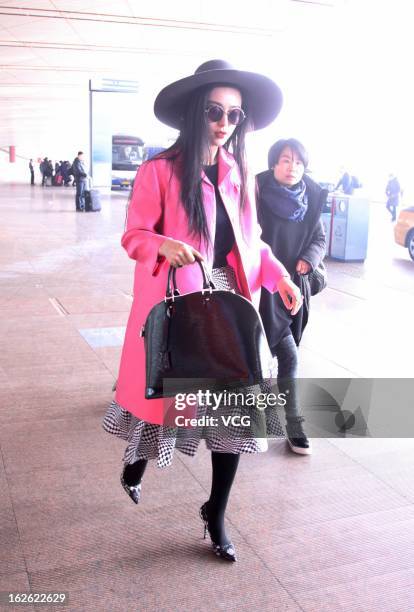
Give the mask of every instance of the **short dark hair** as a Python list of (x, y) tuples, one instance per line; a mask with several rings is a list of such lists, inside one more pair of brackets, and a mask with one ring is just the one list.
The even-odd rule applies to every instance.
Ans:
[(78, 155), (83, 155), (83, 151), (78, 151), (77, 155), (80, 156)]
[(274, 143), (270, 148), (268, 154), (268, 166), (271, 170), (279, 161), (282, 151), (287, 147), (291, 148), (301, 159), (306, 170), (309, 162), (308, 154), (304, 146), (301, 142), (294, 138), (290, 138), (288, 139), (281, 139)]

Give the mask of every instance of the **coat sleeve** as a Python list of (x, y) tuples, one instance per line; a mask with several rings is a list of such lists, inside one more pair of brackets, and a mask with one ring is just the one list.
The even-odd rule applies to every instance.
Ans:
[[(260, 250), (261, 264), (261, 285), (267, 289), (272, 294), (277, 292), (277, 286), (281, 278), (284, 277), (290, 278), (290, 275), (282, 263), (274, 255), (270, 246), (261, 238), (262, 230), (257, 218), (256, 206), (254, 209), (254, 216), (253, 223), (255, 224), (256, 232), (256, 242), (258, 245)], [(257, 180), (250, 185), (250, 194), (251, 202), (259, 201), (259, 195), (260, 181), (258, 176)]]
[(259, 196), (262, 179), (265, 173), (257, 175), (255, 180), (249, 177), (248, 189), (249, 199), (252, 204), (252, 211), (254, 214), (253, 223), (255, 227), (255, 240), (260, 250), (261, 285), (271, 293), (276, 293), (278, 284), (281, 278), (285, 277), (290, 278), (290, 274), (280, 260), (275, 257), (271, 248), (262, 238), (262, 229), (259, 223), (260, 215), (260, 207), (256, 209), (256, 203), (260, 201)]
[(143, 164), (139, 169), (135, 178), (132, 196), (128, 208), (126, 224), (126, 229), (121, 240), (121, 244), (131, 258), (144, 265), (152, 275), (156, 275), (165, 258), (159, 255), (159, 249), (161, 245), (168, 237), (161, 233), (164, 205), (164, 194), (158, 174), (156, 161), (150, 161)]
[(326, 238), (324, 228), (320, 218), (315, 228), (308, 246), (303, 250), (298, 259), (302, 259), (308, 262), (314, 270), (324, 258), (326, 251)]
[(257, 223), (258, 233), (258, 239), (260, 244), (261, 262), (261, 284), (271, 293), (275, 293), (277, 290), (277, 286), (281, 278), (284, 277), (290, 278), (290, 275), (284, 266), (274, 255), (269, 245), (266, 244), (261, 238), (261, 232), (260, 227)]

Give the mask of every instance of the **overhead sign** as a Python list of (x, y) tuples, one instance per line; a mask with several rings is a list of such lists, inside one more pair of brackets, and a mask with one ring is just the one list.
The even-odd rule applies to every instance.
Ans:
[(110, 92), (137, 93), (139, 89), (139, 82), (130, 80), (111, 79), (107, 78), (96, 79), (94, 78), (89, 81), (89, 91)]

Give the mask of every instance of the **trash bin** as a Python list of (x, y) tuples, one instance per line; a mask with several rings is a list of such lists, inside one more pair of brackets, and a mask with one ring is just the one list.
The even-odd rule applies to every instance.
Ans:
[[(331, 207), (329, 239), (327, 235), (327, 243), (329, 246), (327, 254), (332, 258), (343, 261), (364, 261), (366, 257), (367, 251), (369, 220), (369, 202), (367, 198), (362, 197), (355, 195), (335, 194), (330, 194)], [(322, 217), (326, 216), (325, 223), (328, 223), (328, 217), (329, 213), (322, 213)]]
[(329, 194), (321, 213), (321, 221), (325, 232), (326, 242), (326, 255), (329, 256), (330, 254), (330, 241), (331, 233), (332, 211), (332, 206), (333, 200)]

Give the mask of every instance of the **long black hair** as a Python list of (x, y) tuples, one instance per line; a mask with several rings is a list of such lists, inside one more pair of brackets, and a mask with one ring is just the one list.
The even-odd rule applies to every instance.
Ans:
[[(181, 185), (181, 199), (188, 217), (190, 232), (205, 242), (208, 247), (212, 244), (209, 232), (203, 203), (201, 171), (205, 160), (205, 154), (209, 146), (207, 121), (205, 111), (209, 94), (215, 87), (224, 86), (235, 87), (230, 84), (226, 85), (219, 84), (197, 89), (189, 100), (183, 114), (182, 125), (178, 139), (170, 148), (158, 154), (155, 158), (172, 160), (174, 171), (177, 172)], [(243, 101), (242, 105), (247, 118), (241, 125), (236, 127), (231, 136), (223, 147), (232, 153), (238, 166), (241, 178), (240, 199), (239, 206), (241, 210), (244, 208), (247, 195), (247, 166), (245, 152), (245, 135), (250, 125), (248, 113), (249, 109), (241, 91)]]

